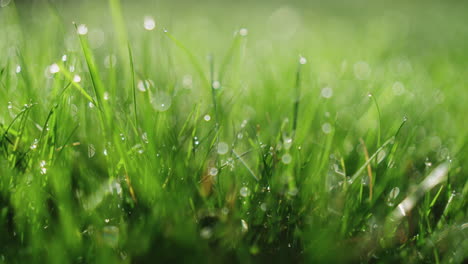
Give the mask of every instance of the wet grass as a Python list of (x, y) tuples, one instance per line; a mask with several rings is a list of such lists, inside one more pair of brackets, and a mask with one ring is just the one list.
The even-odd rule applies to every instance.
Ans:
[(203, 262), (213, 263), (290, 262), (462, 263), (468, 259), (467, 176), (467, 127), (465, 123), (468, 81), (467, 29), (465, 16), (468, 6), (460, 1), (449, 3), (425, 2), (357, 5), (298, 3), (288, 6), (277, 3), (222, 4), (148, 3), (139, 5), (111, 0), (100, 3), (85, 1), (78, 3), (37, 2), (24, 4), (1, 0), (0, 19), (0, 262), (90, 263)]

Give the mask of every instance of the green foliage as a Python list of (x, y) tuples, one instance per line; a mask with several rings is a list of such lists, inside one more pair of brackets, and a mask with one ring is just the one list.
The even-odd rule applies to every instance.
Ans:
[(163, 5), (150, 2), (135, 6), (129, 1), (108, 0), (73, 3), (37, 2), (26, 4), (0, 0), (0, 208), (0, 262), (92, 263), (191, 262), (225, 263), (276, 262), (334, 263), (349, 262), (407, 263), (420, 262), (460, 263), (468, 259), (467, 175), (467, 146), (468, 128), (463, 117), (467, 110), (468, 67), (466, 14), (468, 5), (461, 3), (412, 2), (383, 6), (379, 4), (298, 3), (288, 6), (275, 3), (173, 3)]

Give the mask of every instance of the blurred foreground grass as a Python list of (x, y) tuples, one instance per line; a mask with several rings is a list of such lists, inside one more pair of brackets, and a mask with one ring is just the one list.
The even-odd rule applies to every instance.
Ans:
[(186, 2), (86, 1), (77, 2), (31, 1), (24, 3), (1, 0), (0, 17), (0, 261), (5, 263), (44, 262), (50, 263), (181, 262), (237, 263), (260, 262), (429, 262), (460, 263), (467, 260), (467, 142), (468, 52), (467, 4), (462, 1), (394, 3), (353, 1), (318, 3), (257, 2), (253, 3)]

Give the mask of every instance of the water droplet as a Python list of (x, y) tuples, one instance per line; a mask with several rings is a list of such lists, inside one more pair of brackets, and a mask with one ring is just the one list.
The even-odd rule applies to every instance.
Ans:
[(147, 134), (145, 131), (141, 136), (142, 139), (144, 143), (148, 144), (149, 143)]
[(218, 169), (215, 167), (213, 167), (209, 169), (209, 175), (214, 176), (216, 176), (218, 173)]
[(30, 147), (31, 150), (35, 150), (37, 148), (38, 140), (39, 139), (34, 139), (33, 143)]
[(200, 231), (200, 235), (203, 239), (207, 239), (211, 238), (212, 234), (212, 229), (209, 227), (203, 227)]
[(153, 18), (149, 16), (146, 16), (144, 19), (144, 28), (149, 31), (153, 30), (155, 27), (155, 22)]
[(15, 72), (17, 73), (17, 74), (21, 72), (21, 67), (22, 66), (18, 65), (17, 64)]
[(106, 90), (106, 92), (104, 92), (103, 97), (103, 99), (107, 101), (108, 99), (109, 101), (109, 94)]
[(164, 92), (160, 91), (161, 92), (157, 92), (154, 97), (151, 98), (151, 102), (155, 110), (162, 112), (166, 111), (170, 108), (172, 101), (172, 100), (171, 96)]
[(322, 130), (325, 134), (329, 134), (332, 130), (332, 128), (331, 124), (327, 123), (324, 123), (322, 126)]
[(80, 76), (76, 74), (75, 76), (74, 74), (73, 81), (73, 82), (77, 83), (81, 82), (81, 77)]
[(246, 197), (250, 195), (250, 191), (248, 187), (245, 186), (241, 187), (241, 188), (239, 192), (242, 197)]
[(108, 154), (108, 153), (107, 149), (104, 149), (103, 152), (104, 156), (107, 156)]
[(88, 147), (88, 158), (90, 158), (94, 157), (95, 153), (95, 146), (93, 144), (89, 144)]
[(122, 193), (122, 188), (119, 182), (115, 180), (110, 184), (111, 192), (118, 194), (116, 195), (121, 195)]
[(266, 203), (262, 203), (260, 206), (260, 209), (265, 212), (267, 209), (267, 204)]
[(295, 187), (291, 188), (288, 190), (288, 195), (292, 196), (296, 196), (298, 194), (299, 190)]
[(49, 66), (49, 72), (52, 74), (58, 73), (60, 70), (59, 66), (55, 63)]
[(109, 223), (110, 221), (110, 219), (105, 219), (105, 221), (104, 219), (105, 223)]
[(10, 4), (11, 0), (1, 0), (0, 3), (0, 7), (3, 7), (1, 8), (8, 6)]
[(354, 64), (354, 73), (356, 78), (360, 80), (365, 80), (369, 78), (371, 74), (371, 69), (368, 63), (364, 61), (360, 61)]
[(154, 82), (152, 80), (148, 79), (149, 80), (139, 80), (137, 86), (139, 90), (139, 91), (144, 92), (149, 89), (149, 88), (154, 87)]
[(68, 55), (64, 54), (61, 59), (63, 62), (67, 61), (67, 56)]
[(299, 62), (302, 66), (303, 65), (307, 63), (307, 59), (306, 58), (301, 56), (299, 60)]
[(243, 233), (246, 233), (248, 230), (248, 226), (247, 222), (243, 219), (241, 219), (241, 229)]
[(103, 229), (102, 236), (104, 243), (111, 247), (115, 247), (118, 245), (119, 237), (119, 228), (115, 226), (105, 226)]
[(88, 107), (92, 109), (92, 107), (93, 109), (95, 105), (91, 102), (89, 102), (88, 105)]
[(392, 90), (394, 94), (398, 96), (402, 95), (405, 91), (405, 87), (404, 87), (403, 83), (399, 82), (395, 82), (392, 87)]
[(327, 98), (327, 99), (332, 97), (333, 96), (333, 92), (332, 88), (328, 87), (326, 87), (321, 90), (321, 95), (323, 98)]
[(247, 120), (243, 120), (241, 124), (241, 128), (245, 128), (248, 122)]
[(227, 143), (223, 142), (219, 142), (217, 148), (217, 150), (218, 154), (223, 155), (227, 153), (228, 153), (229, 149), (229, 147)]
[(204, 120), (208, 122), (209, 121), (211, 120), (211, 116), (207, 114), (207, 115), (204, 116)]
[(380, 150), (382, 151), (378, 152), (377, 157), (377, 163), (380, 164), (385, 158), (387, 154), (388, 153), (384, 150)]
[(111, 54), (109, 55), (107, 55), (104, 59), (104, 64), (105, 68), (111, 68), (115, 67), (117, 59), (115, 55)]
[(168, 33), (168, 30), (167, 29), (163, 29), (164, 34), (165, 33)]
[(47, 173), (46, 162), (47, 161), (44, 160), (40, 161), (39, 166), (40, 164), (40, 173), (44, 175), (45, 174)]
[(400, 190), (398, 187), (394, 187), (390, 192), (388, 197), (393, 200), (396, 199), (399, 194)]
[(221, 85), (219, 81), (214, 81), (212, 84), (212, 88), (214, 89), (218, 89), (222, 86)]
[(229, 211), (230, 210), (226, 207), (223, 207), (221, 211), (223, 215), (228, 215)]
[(191, 89), (192, 87), (193, 82), (192, 80), (192, 76), (190, 75), (184, 75), (182, 81), (182, 83), (183, 87), (187, 89)]
[(427, 167), (431, 167), (432, 166), (432, 162), (430, 162), (429, 158), (426, 158), (425, 162), (425, 166)]
[(120, 137), (122, 141), (126, 141), (124, 140), (126, 139), (124, 134), (122, 133), (120, 133)]
[(288, 150), (292, 146), (292, 142), (293, 142), (292, 138), (285, 138), (283, 142), (283, 145), (284, 149)]
[(283, 155), (281, 159), (281, 161), (285, 164), (290, 164), (292, 160), (292, 156), (288, 153), (287, 153)]
[(86, 25), (82, 24), (78, 25), (77, 29), (77, 33), (80, 35), (86, 35), (88, 33), (88, 29)]
[(241, 28), (239, 31), (239, 35), (243, 37), (247, 36), (248, 34), (248, 29), (244, 28)]
[(91, 48), (95, 49), (99, 48), (104, 44), (105, 40), (105, 33), (101, 29), (97, 28), (90, 30), (88, 36), (89, 43)]
[(14, 108), (13, 107), (11, 100), (10, 102), (9, 100), (7, 108), (10, 109)]

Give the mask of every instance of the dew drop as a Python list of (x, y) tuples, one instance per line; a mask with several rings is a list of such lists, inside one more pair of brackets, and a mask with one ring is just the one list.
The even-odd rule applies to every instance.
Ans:
[(117, 59), (115, 55), (111, 54), (109, 55), (107, 55), (104, 59), (104, 64), (105, 68), (111, 68), (115, 67)]
[(432, 162), (428, 159), (430, 158), (426, 158), (425, 162), (425, 166), (427, 167), (431, 167), (432, 166)]
[(146, 16), (144, 19), (144, 28), (149, 31), (153, 30), (155, 27), (155, 22), (153, 18), (149, 16)]
[(52, 74), (58, 73), (60, 70), (59, 66), (55, 63), (49, 66), (49, 72)]
[(81, 77), (80, 76), (76, 74), (75, 76), (74, 74), (73, 81), (73, 82), (77, 83), (81, 82)]
[(211, 238), (212, 234), (212, 229), (209, 227), (203, 227), (200, 231), (200, 235), (203, 239), (207, 239)]
[(248, 197), (250, 195), (250, 191), (248, 187), (245, 186), (241, 187), (241, 188), (239, 192), (242, 197)]
[(39, 166), (40, 164), (40, 173), (44, 175), (45, 174), (47, 173), (46, 162), (47, 161), (44, 160), (40, 161)]
[(281, 159), (282, 163), (286, 164), (290, 164), (292, 160), (292, 156), (288, 153), (287, 153), (283, 155)]
[(37, 148), (38, 140), (39, 139), (34, 139), (34, 140), (31, 146), (30, 147), (31, 150), (35, 150)]
[(192, 87), (193, 82), (192, 80), (192, 76), (190, 75), (184, 75), (182, 81), (182, 83), (183, 87), (187, 89), (191, 89)]
[(22, 66), (18, 65), (17, 64), (15, 72), (17, 73), (17, 74), (21, 72), (21, 67)]
[(86, 25), (82, 24), (78, 25), (77, 29), (77, 33), (80, 35), (86, 35), (88, 33), (88, 29)]
[(356, 78), (360, 80), (365, 80), (369, 78), (371, 74), (371, 69), (368, 63), (364, 61), (360, 61), (354, 64), (354, 73)]
[(322, 130), (325, 134), (329, 134), (332, 130), (332, 128), (331, 124), (327, 123), (324, 123), (322, 126)]
[(299, 190), (295, 187), (292, 188), (288, 190), (288, 195), (292, 196), (296, 196), (298, 194)]
[(307, 63), (307, 59), (306, 58), (301, 56), (299, 60), (299, 62), (302, 66), (303, 65)]
[(245, 28), (241, 28), (239, 31), (239, 35), (244, 37), (248, 35), (248, 29)]
[(219, 142), (217, 148), (217, 150), (218, 154), (223, 155), (227, 153), (228, 153), (229, 149), (229, 147), (227, 143), (223, 142)]
[(243, 219), (241, 219), (241, 229), (243, 233), (246, 233), (248, 230), (248, 226), (247, 222)]
[(214, 89), (218, 89), (222, 86), (221, 85), (219, 81), (214, 81), (212, 84), (212, 88)]
[(218, 173), (218, 169), (215, 167), (213, 167), (209, 169), (209, 175), (214, 176), (216, 176)]
[(323, 98), (327, 98), (327, 99), (332, 97), (333, 96), (333, 92), (332, 88), (328, 87), (326, 87), (321, 90), (321, 95)]
[(146, 132), (144, 132), (141, 136), (142, 139), (144, 143), (148, 144), (149, 143), (148, 138), (148, 136)]
[(93, 144), (89, 144), (88, 147), (88, 158), (90, 158), (94, 157), (95, 153), (95, 146)]
[(157, 92), (154, 97), (151, 98), (151, 102), (155, 110), (162, 112), (166, 111), (170, 108), (172, 101), (172, 100), (171, 96), (164, 92), (160, 91), (161, 92)]
[(209, 121), (211, 120), (211, 116), (207, 114), (207, 115), (204, 116), (204, 120), (208, 122)]
[(11, 0), (0, 0), (0, 7), (3, 7), (1, 8), (8, 6), (10, 4)]
[(405, 87), (404, 87), (403, 83), (399, 82), (395, 82), (392, 87), (392, 90), (394, 94), (398, 96), (402, 95), (405, 91)]
[(283, 145), (284, 149), (288, 150), (292, 146), (292, 142), (293, 142), (292, 138), (286, 138), (285, 140), (284, 138)]

